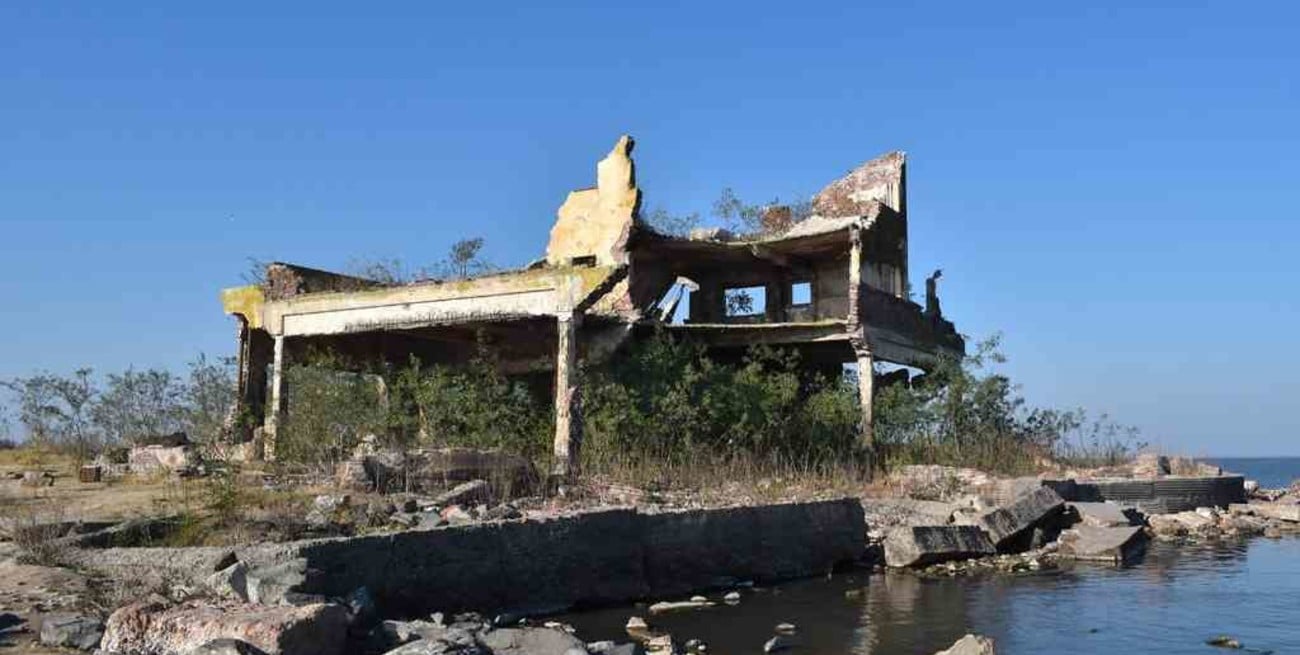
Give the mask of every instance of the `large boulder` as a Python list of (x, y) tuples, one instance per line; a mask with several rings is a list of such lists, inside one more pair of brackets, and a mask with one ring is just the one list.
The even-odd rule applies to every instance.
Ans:
[(1099, 527), (1087, 525), (1081, 525), (1074, 529), (1064, 531), (1061, 535), (1059, 552), (1062, 556), (1076, 559), (1122, 563), (1128, 562), (1139, 556), (1145, 550), (1146, 534), (1141, 526), (1113, 527)]
[(1059, 515), (1064, 510), (1064, 502), (1058, 494), (1050, 488), (1040, 486), (1033, 491), (1020, 497), (1008, 505), (991, 510), (981, 515), (975, 520), (975, 524), (986, 531), (997, 549), (1004, 552), (1024, 549), (1020, 547), (1021, 537), (1032, 534), (1032, 529)]
[(947, 525), (943, 526), (908, 526), (891, 529), (884, 540), (885, 563), (891, 567), (909, 567), (926, 565), (940, 562), (995, 554), (996, 550), (987, 533), (979, 527), (970, 525)]
[(172, 606), (157, 600), (145, 600), (124, 606), (113, 613), (108, 620), (101, 645), (103, 652), (118, 654), (185, 655), (214, 640), (231, 639), (245, 642), (270, 655), (337, 655), (345, 652), (348, 624), (348, 610), (337, 604), (318, 604), (299, 607), (268, 607), (242, 604), (208, 605), (190, 602)]

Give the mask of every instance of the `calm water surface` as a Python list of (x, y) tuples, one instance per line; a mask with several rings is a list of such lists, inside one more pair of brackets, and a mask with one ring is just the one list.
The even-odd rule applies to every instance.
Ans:
[(1272, 458), (1206, 458), (1206, 460), (1215, 464), (1228, 471), (1242, 473), (1249, 479), (1257, 480), (1263, 488), (1283, 488), (1289, 486), (1292, 481), (1300, 480), (1300, 457), (1276, 457)]
[[(1200, 546), (1176, 546), (1154, 542), (1142, 563), (1123, 569), (1093, 565), (1023, 575), (931, 580), (908, 574), (844, 575), (828, 580), (804, 581), (747, 593), (740, 604), (652, 617), (652, 625), (668, 630), (679, 640), (703, 638), (714, 653), (758, 653), (778, 622), (791, 622), (801, 627), (799, 655), (935, 653), (970, 631), (995, 637), (1001, 654), (1084, 653), (1193, 653), (1205, 655), (1228, 652), (1206, 647), (1203, 640), (1221, 633), (1234, 635), (1247, 647), (1300, 654), (1300, 538), (1273, 540), (1261, 538)], [(563, 617), (586, 639), (626, 639), (623, 627), (629, 615), (646, 615), (640, 607), (602, 610)]]
[[(800, 626), (801, 647), (792, 655), (889, 654), (931, 654), (948, 646), (967, 631), (994, 636), (1003, 655), (1055, 653), (1158, 653), (1214, 655), (1233, 652), (1205, 646), (1204, 640), (1218, 634), (1232, 634), (1248, 648), (1300, 654), (1300, 538), (1269, 539), (1257, 538), (1200, 545), (1152, 544), (1142, 562), (1125, 568), (1081, 564), (1058, 570), (1015, 575), (928, 580), (908, 574), (847, 574), (747, 592), (740, 604), (654, 617), (651, 624), (669, 631), (680, 641), (693, 638), (705, 639), (713, 653), (758, 653), (778, 622), (791, 622)], [(622, 607), (565, 616), (586, 640), (626, 639), (623, 627), (629, 615), (646, 615), (643, 607)], [(1283, 486), (1300, 475), (1300, 458), (1248, 468), (1238, 459), (1222, 465), (1247, 474), (1267, 486)]]

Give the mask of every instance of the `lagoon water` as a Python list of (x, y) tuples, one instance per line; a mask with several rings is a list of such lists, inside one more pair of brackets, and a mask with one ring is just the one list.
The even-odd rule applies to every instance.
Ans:
[[(679, 642), (695, 637), (706, 641), (712, 653), (759, 653), (778, 622), (798, 624), (801, 643), (795, 655), (892, 654), (931, 654), (971, 631), (995, 637), (1002, 655), (1054, 653), (1163, 653), (1212, 655), (1223, 651), (1205, 645), (1205, 640), (1219, 634), (1231, 635), (1256, 652), (1300, 653), (1300, 538), (1289, 537), (1278, 540), (1261, 538), (1229, 540), (1203, 545), (1176, 545), (1154, 542), (1141, 562), (1125, 568), (1096, 565), (1071, 566), (1054, 571), (962, 578), (922, 579), (911, 574), (854, 572), (823, 579), (802, 581), (746, 593), (740, 604), (654, 617), (651, 624), (670, 631)], [(623, 626), (630, 615), (645, 615), (643, 606), (596, 610), (564, 617), (586, 640), (626, 639)], [(1300, 459), (1280, 463), (1265, 459), (1263, 468), (1242, 466), (1242, 459), (1222, 462), (1225, 467), (1260, 479), (1264, 486), (1282, 486), (1300, 475)]]

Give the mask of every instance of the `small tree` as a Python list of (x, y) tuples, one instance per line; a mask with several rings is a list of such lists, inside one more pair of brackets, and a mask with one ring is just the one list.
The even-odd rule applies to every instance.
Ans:
[(485, 240), (480, 237), (467, 239), (462, 239), (452, 244), (447, 257), (441, 267), (447, 277), (455, 279), (464, 279), (491, 270), (493, 266), (481, 258), (480, 254)]
[(44, 373), (25, 378), (17, 378), (1, 383), (17, 396), (19, 421), (26, 427), (29, 440), (37, 446), (67, 448), (78, 457), (87, 457), (99, 447), (102, 437), (95, 429), (90, 416), (97, 390), (91, 378), (92, 369), (84, 368), (67, 377)]
[(183, 405), (184, 388), (177, 377), (168, 371), (156, 369), (137, 370), (127, 369), (124, 373), (108, 375), (106, 388), (90, 409), (92, 419), (109, 444), (123, 443), (143, 436), (166, 434), (182, 430), (185, 412)]
[[(210, 445), (219, 441), (224, 434), (235, 404), (236, 381), (235, 376), (235, 358), (224, 357), (211, 360), (201, 354), (189, 364), (188, 380), (185, 385), (183, 406), (185, 428), (190, 437), (197, 442)], [(238, 421), (244, 417), (232, 417)]]

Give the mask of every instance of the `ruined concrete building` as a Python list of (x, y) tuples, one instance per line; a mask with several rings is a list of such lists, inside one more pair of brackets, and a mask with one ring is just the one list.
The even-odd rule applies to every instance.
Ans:
[[(722, 357), (759, 343), (796, 349), (805, 365), (836, 372), (847, 362), (869, 372), (877, 360), (927, 369), (939, 353), (963, 354), (964, 341), (940, 313), (932, 276), (928, 283), (925, 309), (908, 299), (906, 160), (899, 151), (874, 159), (827, 186), (813, 198), (811, 216), (760, 236), (734, 236), (718, 230), (694, 233), (688, 238), (658, 233), (637, 216), (642, 202), (631, 157), (633, 141), (624, 135), (596, 166), (597, 186), (571, 192), (558, 211), (544, 258), (524, 269), (453, 281), (427, 281), (395, 286), (289, 264), (270, 264), (265, 284), (227, 289), (221, 293), (225, 311), (239, 320), (239, 399), (241, 409), (263, 426), (265, 458), (274, 459), (276, 429), (285, 409), (285, 366), (309, 348), (320, 346), (355, 356), (405, 363), (413, 354), (425, 362), (456, 363), (467, 361), (480, 334), (494, 350), (506, 373), (552, 373), (555, 410), (554, 453), (558, 474), (571, 474), (576, 468), (582, 431), (575, 371), (579, 361), (594, 362), (615, 355), (623, 344), (661, 328), (701, 343)], [(860, 386), (864, 445), (871, 446), (873, 375), (864, 375)], [(684, 294), (688, 301), (682, 312), (676, 306)]]

